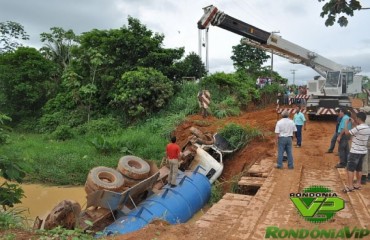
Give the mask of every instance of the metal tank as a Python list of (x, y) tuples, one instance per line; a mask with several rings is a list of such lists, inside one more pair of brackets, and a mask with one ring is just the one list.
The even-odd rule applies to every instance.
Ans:
[(153, 220), (158, 219), (166, 221), (171, 224), (184, 223), (186, 222), (207, 203), (211, 195), (211, 185), (207, 177), (195, 170), (194, 172), (182, 173), (177, 176), (178, 186), (171, 188), (167, 186), (163, 188), (161, 192), (153, 195), (137, 206), (138, 207), (127, 214), (120, 217), (103, 231), (103, 234), (97, 237), (118, 234), (124, 234), (138, 230), (142, 228)]

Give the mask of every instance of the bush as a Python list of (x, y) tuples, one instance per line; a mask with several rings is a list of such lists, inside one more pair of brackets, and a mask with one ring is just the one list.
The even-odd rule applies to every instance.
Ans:
[(74, 136), (73, 132), (69, 126), (65, 125), (60, 125), (62, 126), (58, 126), (54, 132), (52, 134), (53, 138), (57, 140), (61, 140), (64, 141), (70, 139), (72, 139)]
[(113, 153), (120, 152), (126, 154), (133, 154), (133, 152), (128, 149), (126, 142), (118, 138), (114, 139), (109, 139), (103, 137), (103, 136), (99, 136), (92, 139), (93, 140), (88, 140), (88, 143), (91, 145), (101, 154), (107, 155)]
[(86, 115), (82, 109), (78, 109), (76, 110), (64, 110), (58, 111), (51, 113), (47, 113), (42, 116), (39, 121), (38, 126), (38, 131), (41, 133), (49, 133), (53, 132), (61, 125), (66, 125), (70, 127), (75, 127), (80, 125), (84, 123), (85, 121)]
[(173, 86), (171, 80), (166, 77), (160, 72), (151, 68), (139, 68), (139, 70), (127, 72), (123, 74), (121, 80), (117, 83), (116, 90), (113, 94), (114, 96), (114, 103), (121, 107), (130, 117), (137, 118), (144, 116), (157, 111), (163, 108), (173, 94)]
[(11, 121), (11, 118), (6, 115), (0, 113), (0, 145), (6, 143), (9, 137), (9, 135), (5, 132), (9, 130), (11, 129), (3, 123), (6, 121)]
[(221, 136), (225, 138), (230, 144), (233, 148), (240, 148), (244, 146), (250, 142), (250, 141), (256, 137), (261, 136), (262, 136), (262, 133), (257, 129), (247, 126), (244, 129), (243, 127), (239, 125), (234, 123), (229, 123), (231, 124), (228, 124), (219, 132)]
[(235, 98), (234, 98), (230, 96), (223, 101), (215, 106), (215, 105), (210, 106), (215, 110), (212, 110), (214, 116), (215, 116), (218, 118), (222, 118), (230, 116), (237, 116), (240, 114), (240, 110), (239, 105), (240, 105)]
[(211, 92), (212, 98), (212, 103), (216, 104), (220, 103), (229, 97), (234, 97), (240, 106), (244, 107), (248, 105), (249, 102), (259, 97), (259, 93), (255, 86), (255, 80), (252, 81), (251, 77), (242, 73), (238, 72), (232, 74), (220, 73), (216, 73), (205, 78), (201, 81), (202, 88), (207, 88)]
[(222, 199), (223, 193), (222, 187), (222, 183), (221, 183), (217, 181), (216, 180), (212, 186), (211, 191), (211, 196), (209, 202), (209, 203), (213, 205), (214, 204), (218, 202), (218, 201)]
[(77, 131), (82, 134), (108, 134), (114, 132), (118, 131), (116, 130), (122, 128), (122, 124), (116, 119), (112, 117), (103, 117), (105, 118), (101, 118), (94, 120), (92, 120), (80, 126), (79, 126)]
[(4, 230), (16, 228), (23, 228), (28, 225), (27, 224), (27, 220), (24, 214), (27, 210), (20, 208), (15, 208), (11, 209), (5, 210), (0, 210), (0, 230)]

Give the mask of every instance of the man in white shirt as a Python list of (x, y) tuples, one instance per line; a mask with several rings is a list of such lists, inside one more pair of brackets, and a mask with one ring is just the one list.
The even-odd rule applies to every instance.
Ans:
[[(356, 189), (360, 189), (361, 187), (359, 182), (361, 178), (362, 174), (362, 166), (363, 160), (368, 151), (367, 150), (367, 145), (368, 139), (370, 135), (370, 127), (365, 123), (366, 119), (366, 115), (363, 111), (356, 114), (356, 120), (348, 119), (346, 120), (344, 126), (344, 134), (352, 136), (352, 142), (347, 164), (346, 171), (347, 169), (347, 176), (348, 180), (346, 188), (342, 191), (347, 192), (351, 192)], [(352, 120), (357, 126), (348, 131), (348, 125)], [(353, 184), (354, 172), (356, 172), (357, 184)]]
[(280, 119), (277, 123), (275, 128), (276, 138), (276, 143), (278, 147), (278, 153), (277, 166), (275, 166), (279, 169), (283, 169), (283, 155), (285, 151), (287, 153), (288, 163), (288, 168), (293, 170), (294, 166), (292, 152), (292, 143), (293, 133), (297, 131), (297, 129), (294, 123), (291, 119), (287, 118), (289, 117), (289, 113), (288, 111), (284, 111), (280, 114), (282, 115), (282, 119)]

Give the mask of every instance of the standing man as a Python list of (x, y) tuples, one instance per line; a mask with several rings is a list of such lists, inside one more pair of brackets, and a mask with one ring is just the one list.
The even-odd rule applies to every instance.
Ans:
[[(348, 156), (349, 152), (349, 143), (350, 136), (345, 134), (344, 130), (345, 124), (345, 122), (349, 119), (351, 114), (350, 112), (343, 109), (341, 109), (339, 115), (341, 117), (341, 121), (338, 128), (338, 134), (337, 141), (339, 144), (339, 157), (340, 161), (336, 166), (336, 168), (345, 168), (347, 165)], [(352, 124), (353, 123), (349, 122), (347, 128), (348, 126), (348, 129), (352, 128)]]
[(294, 123), (296, 126), (296, 136), (297, 142), (296, 147), (299, 148), (301, 147), (302, 139), (302, 126), (306, 131), (306, 120), (304, 115), (301, 111), (301, 109), (298, 105), (296, 108), (296, 112), (293, 118)]
[(340, 115), (340, 110), (341, 109), (337, 108), (335, 110), (337, 114), (337, 120), (336, 129), (332, 137), (330, 146), (327, 152), (328, 153), (333, 153), (333, 149), (334, 150), (338, 135), (338, 131), (339, 125), (341, 121), (342, 117)]
[[(348, 159), (347, 168), (347, 187), (342, 191), (346, 192), (350, 192), (356, 189), (360, 189), (361, 187), (359, 181), (362, 175), (362, 168), (363, 160), (367, 152), (367, 145), (368, 139), (370, 135), (370, 127), (365, 123), (366, 119), (366, 115), (363, 111), (356, 114), (356, 120), (348, 119), (345, 120), (344, 130), (344, 134), (353, 136), (352, 141), (351, 147)], [(348, 131), (350, 121), (353, 121), (357, 126)], [(355, 186), (353, 181), (355, 170), (356, 172), (356, 176), (357, 182)]]
[(281, 113), (282, 117), (277, 123), (275, 129), (276, 136), (276, 140), (275, 144), (277, 144), (278, 148), (278, 153), (277, 166), (275, 166), (279, 169), (283, 169), (283, 153), (285, 152), (287, 153), (288, 163), (288, 168), (293, 170), (294, 166), (294, 165), (292, 153), (292, 144), (293, 132), (297, 131), (296, 126), (292, 120), (288, 118), (289, 116), (289, 112), (285, 110)]
[(176, 136), (172, 136), (174, 137), (171, 137), (171, 143), (169, 143), (166, 147), (166, 151), (167, 159), (169, 163), (170, 167), (170, 171), (168, 179), (168, 183), (172, 186), (170, 187), (176, 187), (176, 181), (178, 170), (180, 154), (180, 148), (178, 144), (176, 144)]
[[(365, 185), (367, 181), (370, 181), (370, 136), (369, 139), (367, 143), (367, 147), (368, 151), (367, 154), (363, 160), (362, 171), (361, 184)], [(370, 118), (366, 118), (365, 124), (366, 123), (369, 127), (370, 125)]]

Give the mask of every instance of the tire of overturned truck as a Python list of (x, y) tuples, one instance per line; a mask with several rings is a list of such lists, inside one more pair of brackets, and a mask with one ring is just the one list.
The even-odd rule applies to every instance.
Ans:
[(133, 179), (122, 174), (122, 175), (124, 179), (124, 186), (129, 187), (131, 187), (137, 184), (143, 180), (141, 180)]
[(118, 163), (117, 170), (123, 175), (129, 178), (136, 180), (142, 180), (148, 177), (150, 172), (150, 166), (147, 162), (140, 158), (135, 156), (128, 155), (121, 158)]
[(105, 167), (99, 166), (101, 167), (96, 167), (90, 170), (85, 185), (85, 192), (88, 194), (98, 190), (108, 190), (116, 192), (120, 192), (125, 188), (124, 183), (124, 179), (120, 172), (112, 168)]

